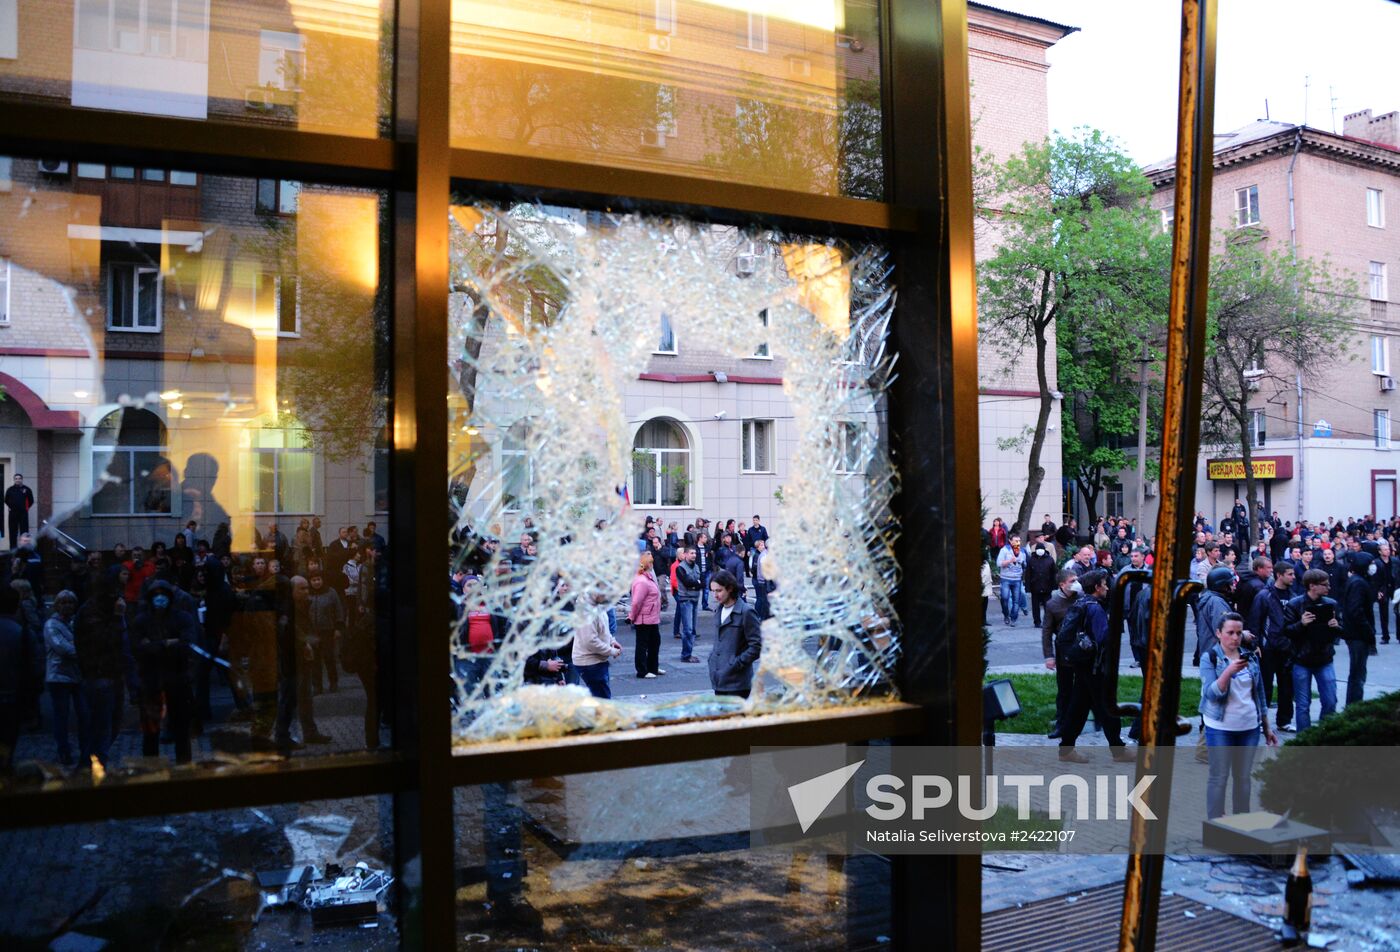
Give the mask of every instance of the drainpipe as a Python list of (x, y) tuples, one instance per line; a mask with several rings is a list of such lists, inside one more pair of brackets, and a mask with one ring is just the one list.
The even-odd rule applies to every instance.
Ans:
[[(1303, 387), (1301, 366), (1295, 376), (1297, 392), (1297, 512), (1295, 524), (1301, 523), (1304, 518), (1304, 436)], [(1290, 250), (1294, 264), (1297, 264), (1296, 216), (1295, 207), (1294, 169), (1301, 147), (1304, 127), (1298, 125), (1295, 129), (1295, 142), (1287, 173), (1287, 186), (1289, 218)]]

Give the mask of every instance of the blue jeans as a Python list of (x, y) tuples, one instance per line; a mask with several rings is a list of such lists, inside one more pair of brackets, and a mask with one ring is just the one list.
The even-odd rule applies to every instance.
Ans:
[(678, 600), (676, 604), (676, 618), (679, 625), (682, 643), (682, 658), (688, 658), (693, 656), (695, 637), (695, 622), (696, 600)]
[(1236, 731), (1222, 730), (1206, 726), (1206, 738), (1209, 760), (1209, 772), (1207, 784), (1207, 807), (1208, 819), (1214, 819), (1224, 815), (1225, 784), (1232, 778), (1232, 814), (1248, 813), (1250, 808), (1251, 772), (1260, 739), (1260, 728)]
[(605, 661), (593, 664), (577, 666), (578, 673), (583, 683), (589, 690), (594, 697), (608, 699), (612, 697), (610, 687), (610, 663)]
[(1311, 680), (1316, 678), (1321, 704), (1321, 718), (1326, 718), (1335, 712), (1337, 704), (1336, 681), (1334, 666), (1331, 662), (1319, 667), (1307, 667), (1295, 662), (1292, 669), (1294, 690), (1295, 717), (1294, 725), (1299, 732), (1311, 727), (1310, 707), (1311, 699)]
[(1001, 605), (1004, 616), (1008, 622), (1015, 622), (1020, 614), (1023, 598), (1023, 584), (1021, 579), (1007, 579), (1003, 578), (1000, 582), (1000, 597)]
[(113, 738), (113, 717), (115, 709), (115, 694), (118, 689), (116, 681), (109, 679), (94, 679), (83, 682), (82, 693), (89, 712), (90, 724), (88, 746), (90, 753), (95, 755), (104, 766), (108, 765), (108, 757)]
[(712, 575), (712, 571), (707, 570), (701, 573), (702, 577), (701, 579), (702, 585), (700, 593), (701, 599), (701, 610), (707, 611), (710, 610), (709, 597), (709, 585)]
[(89, 711), (79, 683), (48, 682), (47, 686), (51, 698), (54, 716), (54, 731), (59, 761), (65, 765), (72, 765), (73, 759), (68, 733), (68, 719), (70, 702), (77, 715), (80, 758), (84, 765), (89, 763), (89, 740), (90, 736)]

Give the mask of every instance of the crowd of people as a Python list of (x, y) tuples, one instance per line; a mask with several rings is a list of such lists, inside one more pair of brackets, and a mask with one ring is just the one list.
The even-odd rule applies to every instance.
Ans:
[[(1234, 810), (1247, 809), (1254, 752), (1261, 740), (1277, 744), (1279, 733), (1310, 728), (1312, 689), (1316, 687), (1323, 719), (1338, 710), (1335, 659), (1338, 644), (1345, 641), (1348, 652), (1346, 704), (1363, 699), (1369, 658), (1390, 641), (1392, 613), (1400, 642), (1400, 569), (1393, 556), (1400, 544), (1400, 520), (1364, 516), (1293, 523), (1259, 509), (1252, 520), (1240, 499), (1218, 526), (1198, 511), (1189, 576), (1203, 587), (1192, 601), (1195, 629), (1192, 664), (1200, 666), (1201, 757), (1211, 765), (1206, 806), (1210, 817), (1223, 815), (1226, 785), (1232, 782)], [(1139, 534), (1133, 519), (1104, 519), (1082, 535), (1073, 519), (1058, 528), (1048, 518), (1027, 549), (1018, 530), (997, 520), (984, 532), (984, 610), (993, 592), (992, 567), (997, 568), (999, 596), (1005, 623), (1013, 626), (1027, 603), (1040, 632), (1045, 665), (1057, 678), (1056, 713), (1049, 737), (1058, 739), (1064, 760), (1082, 761), (1074, 746), (1092, 711), (1116, 757), (1127, 758), (1115, 699), (1106, 695), (1108, 644), (1126, 634), (1136, 667), (1146, 646), (1153, 557), (1151, 540)], [(1121, 572), (1141, 572), (1124, 580), (1124, 630), (1110, 631), (1109, 596)]]
[(234, 553), (228, 524), (220, 524), (207, 539), (193, 520), (167, 541), (81, 554), (65, 569), (40, 556), (33, 536), (23, 532), (0, 567), (0, 768), (9, 769), (20, 733), (43, 728), (43, 698), (46, 694), (58, 762), (81, 769), (112, 766), (115, 739), (133, 724), (140, 729), (143, 756), (159, 756), (161, 743), (172, 744), (175, 762), (192, 760), (192, 740), (217, 720), (211, 686), (227, 682), (229, 704), (220, 703), (219, 717), (249, 724), (249, 734), (228, 731), (228, 747), (283, 753), (332, 740), (316, 726), (314, 696), (338, 691), (341, 672), (356, 673), (365, 688), (364, 741), (368, 749), (378, 748), (384, 707), (377, 687), (383, 652), (380, 610), (388, 611), (387, 543), (374, 524), (342, 527), (328, 544), (322, 539), (320, 519), (302, 519), (290, 541), (274, 521), (256, 531), (252, 550)]
[[(715, 611), (714, 646), (707, 661), (715, 693), (748, 697), (761, 645), (760, 623), (770, 615), (768, 597), (777, 584), (764, 576), (764, 556), (770, 536), (759, 514), (749, 522), (698, 519), (684, 527), (648, 516), (636, 540), (637, 562), (633, 576), (614, 591), (600, 589), (585, 593), (582, 613), (566, 578), (552, 577), (548, 586), (566, 615), (581, 616), (582, 622), (561, 628), (552, 640), (559, 644), (540, 648), (526, 659), (524, 677), (528, 684), (583, 684), (595, 697), (611, 698), (611, 665), (625, 650), (617, 638), (622, 618), (634, 629), (633, 662), (637, 679), (653, 679), (666, 676), (661, 657), (661, 616), (674, 604), (671, 636), (680, 642), (678, 664), (697, 664), (698, 612)], [(527, 517), (517, 545), (502, 555), (498, 535), (462, 536), (450, 580), (459, 641), (458, 679), (468, 690), (481, 680), (496, 651), (511, 632), (510, 608), (491, 604), (485, 592), (487, 571), (518, 578), (531, 571), (538, 557), (539, 533)], [(621, 593), (626, 591), (625, 614), (620, 619)]]

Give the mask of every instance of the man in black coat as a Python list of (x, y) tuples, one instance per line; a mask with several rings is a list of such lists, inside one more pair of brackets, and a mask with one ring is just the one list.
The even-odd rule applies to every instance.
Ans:
[(1359, 551), (1353, 555), (1341, 604), (1343, 635), (1348, 647), (1350, 658), (1349, 674), (1345, 699), (1347, 705), (1362, 700), (1367, 673), (1367, 663), (1370, 655), (1376, 653), (1376, 642), (1373, 607), (1376, 597), (1369, 578), (1374, 572), (1374, 563), (1369, 553)]
[(30, 531), (29, 518), (29, 510), (35, 503), (33, 492), (24, 484), (22, 475), (17, 473), (13, 478), (12, 486), (7, 489), (4, 499), (8, 514), (8, 525), (10, 549), (17, 547), (20, 535)]
[[(1390, 600), (1400, 579), (1400, 567), (1391, 557), (1391, 545), (1387, 540), (1378, 545), (1378, 555), (1373, 562), (1376, 571), (1372, 578), (1379, 610), (1381, 643), (1390, 643)], [(1397, 628), (1397, 636), (1400, 636), (1400, 628)]]
[(1255, 600), (1268, 586), (1273, 577), (1273, 563), (1268, 557), (1256, 556), (1251, 563), (1251, 572), (1242, 575), (1234, 593), (1236, 610), (1245, 620), (1250, 619)]
[(1030, 550), (1024, 573), (1024, 586), (1030, 597), (1033, 623), (1037, 628), (1041, 627), (1041, 609), (1048, 603), (1055, 588), (1058, 566), (1046, 534), (1041, 534), (1036, 540)]
[(1281, 561), (1274, 566), (1272, 583), (1254, 597), (1250, 614), (1246, 616), (1246, 629), (1254, 635), (1260, 651), (1261, 674), (1263, 678), (1266, 703), (1272, 703), (1274, 682), (1278, 685), (1277, 730), (1292, 732), (1291, 722), (1293, 717), (1292, 646), (1285, 633), (1287, 622), (1287, 604), (1291, 597), (1295, 578), (1295, 570), (1291, 562)]

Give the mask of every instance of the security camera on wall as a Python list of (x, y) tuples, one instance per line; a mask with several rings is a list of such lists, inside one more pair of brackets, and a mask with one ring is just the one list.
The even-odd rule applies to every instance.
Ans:
[(714, 418), (717, 420), (722, 420), (727, 416), (727, 411), (721, 410), (714, 413)]

